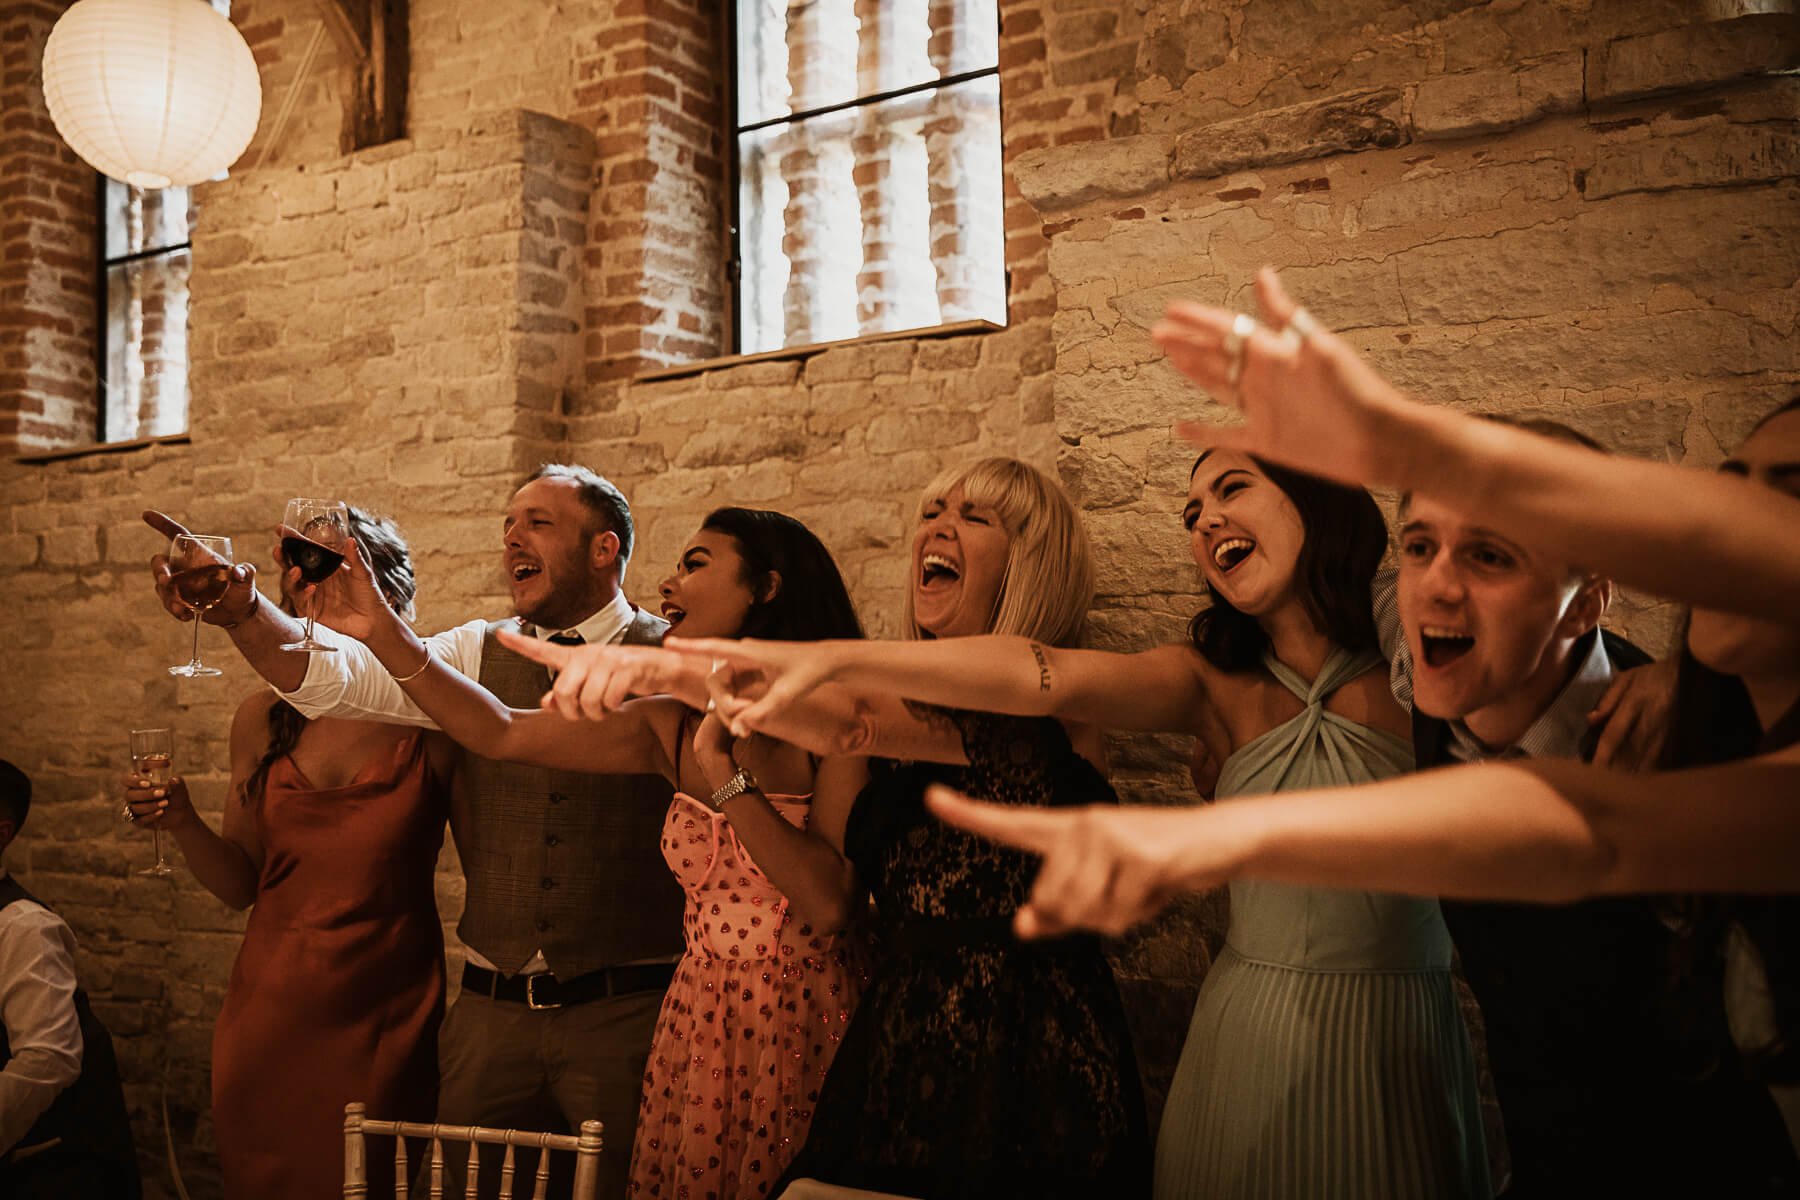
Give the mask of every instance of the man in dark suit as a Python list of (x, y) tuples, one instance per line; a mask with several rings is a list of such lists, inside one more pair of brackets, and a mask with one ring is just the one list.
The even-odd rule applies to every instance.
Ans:
[[(1513, 1165), (1507, 1197), (1627, 1195), (1766, 1195), (1792, 1157), (1768, 1097), (1741, 1078), (1723, 1015), (1715, 957), (1690, 945), (1672, 902), (1622, 897), (1560, 907), (1458, 902), (1443, 906), (1469, 984), (1482, 1008), (1491, 1063)], [(1419, 767), (1510, 758), (1591, 758), (1594, 740), (1588, 717), (1619, 671), (1649, 661), (1637, 648), (1598, 629), (1612, 596), (1612, 581), (1543, 555), (1422, 497), (1403, 504), (1397, 600), (1411, 676), (1415, 746)], [(1599, 448), (1588, 438), (1550, 422), (1530, 422), (1533, 431)]]

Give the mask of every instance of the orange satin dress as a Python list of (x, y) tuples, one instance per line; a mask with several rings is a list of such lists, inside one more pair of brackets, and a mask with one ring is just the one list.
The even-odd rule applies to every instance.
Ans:
[[(256, 899), (216, 1025), (213, 1046), (213, 1111), (227, 1200), (313, 1200), (342, 1193), (343, 1107), (352, 1099), (366, 1102), (371, 1117), (434, 1120), (437, 1079), (436, 1039), (444, 1008), (443, 942), (432, 882), (448, 809), (448, 780), (434, 777), (422, 732), (395, 743), (391, 754), (375, 756), (346, 787), (315, 789), (289, 756), (273, 763), (255, 816), (265, 856)], [(371, 1153), (370, 1166), (391, 1169), (391, 1153)]]

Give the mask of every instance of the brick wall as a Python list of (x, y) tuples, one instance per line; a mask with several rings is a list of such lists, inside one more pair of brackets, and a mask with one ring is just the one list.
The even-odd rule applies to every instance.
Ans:
[(0, 8), (0, 445), (44, 451), (92, 441), (96, 424), (94, 346), (95, 200), (97, 176), (58, 138), (43, 99), (40, 60), (50, 30), (65, 5), (55, 0), (17, 0)]
[[(493, 555), (498, 508), (518, 476), (545, 456), (582, 460), (617, 478), (637, 507), (643, 534), (626, 590), (644, 602), (703, 513), (726, 502), (776, 506), (812, 523), (837, 555), (873, 631), (896, 632), (912, 489), (946, 462), (993, 449), (1057, 467), (1084, 505), (1102, 557), (1096, 641), (1132, 647), (1175, 635), (1198, 601), (1176, 523), (1187, 455), (1166, 436), (1171, 418), (1208, 409), (1151, 354), (1144, 330), (1171, 294), (1242, 303), (1252, 269), (1274, 261), (1311, 305), (1411, 388), (1452, 403), (1557, 412), (1631, 450), (1709, 464), (1795, 382), (1795, 97), (1792, 17), (1710, 21), (1699, 3), (1544, 5), (1008, 0), (1001, 31), (1009, 327), (999, 333), (896, 340), (646, 382), (643, 367), (709, 354), (719, 345), (717, 167), (716, 7), (693, 0), (567, 0), (559, 5), (413, 0), (410, 140), (338, 158), (342, 61), (324, 36), (278, 140), (271, 134), (320, 19), (308, 0), (238, 0), (233, 9), (265, 72), (265, 123), (230, 182), (203, 187), (192, 282), (192, 443), (0, 466), (0, 636), (15, 683), (0, 698), (0, 751), (38, 776), (42, 803), (11, 859), (76, 925), (84, 974), (119, 1037), (152, 1196), (168, 1195), (156, 1103), (166, 1079), (176, 1142), (195, 1197), (217, 1196), (206, 1116), (209, 1032), (242, 924), (183, 876), (172, 885), (131, 875), (150, 852), (114, 818), (127, 728), (169, 720), (206, 812), (223, 803), (227, 717), (253, 683), (212, 632), (202, 648), (230, 669), (224, 681), (175, 682), (162, 669), (185, 653), (184, 631), (153, 610), (141, 565), (158, 546), (135, 513), (156, 502), (239, 539), (239, 556), (267, 563), (266, 532), (288, 495), (337, 492), (400, 516), (420, 562), (422, 627), (505, 611)], [(1160, 1094), (1223, 912), (1215, 898), (1191, 905), (1122, 948), (1119, 963), (1153, 1094)], [(0, 172), (0, 288), (66, 254), (91, 288), (87, 186), (41, 137), (32, 167)], [(1181, 738), (1117, 740), (1115, 771), (1128, 797), (1184, 801)], [(44, 32), (57, 3), (7, 9), (0, 155), (21, 144), (15, 48)], [(78, 317), (92, 298), (72, 290), (64, 326), (29, 336), (90, 363)], [(1667, 614), (1628, 597), (1621, 623), (1654, 643)], [(19, 362), (11, 291), (0, 315), (0, 373)], [(21, 234), (12, 190), (21, 178), (46, 210)], [(440, 875), (447, 921), (461, 902), (449, 853)], [(0, 417), (29, 392), (4, 379)]]

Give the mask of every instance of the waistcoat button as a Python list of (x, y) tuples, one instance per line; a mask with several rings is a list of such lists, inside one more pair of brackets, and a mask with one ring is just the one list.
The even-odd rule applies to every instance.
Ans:
[(555, 884), (555, 880), (550, 877), (544, 877), (541, 882), (542, 889), (547, 890), (554, 888)]
[(559, 845), (560, 839), (555, 833), (546, 835), (546, 846), (553, 847)]

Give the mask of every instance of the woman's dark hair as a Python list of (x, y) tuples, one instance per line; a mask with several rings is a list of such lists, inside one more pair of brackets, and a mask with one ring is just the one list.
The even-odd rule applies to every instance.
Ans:
[[(739, 636), (792, 641), (863, 638), (864, 633), (836, 563), (819, 539), (802, 522), (779, 512), (724, 506), (707, 515), (701, 529), (725, 534), (735, 541), (743, 561), (743, 579), (751, 588), (755, 597)], [(765, 600), (773, 574), (780, 580)]]
[[(409, 615), (416, 592), (416, 581), (407, 544), (392, 521), (354, 506), (347, 506), (350, 532), (371, 562), (375, 582), (389, 605), (404, 615)], [(285, 701), (277, 700), (270, 708), (268, 716), (269, 738), (267, 747), (245, 783), (242, 803), (260, 802), (266, 783), (267, 774), (275, 762), (292, 751), (309, 719)]]
[[(1344, 486), (1253, 458), (1260, 472), (1289, 498), (1301, 516), (1304, 538), (1295, 569), (1295, 579), (1303, 606), (1319, 631), (1337, 646), (1352, 653), (1379, 645), (1371, 604), (1371, 582), (1387, 548), (1388, 528), (1372, 496), (1363, 489)], [(1215, 593), (1210, 604), (1190, 621), (1189, 632), (1194, 646), (1214, 667), (1233, 672), (1256, 669), (1270, 641), (1257, 619), (1243, 613)], [(1195, 463), (1191, 476), (1207, 456), (1203, 453)]]
[[(1678, 982), (1692, 976), (1703, 982), (1703, 1000), (1715, 1003), (1730, 929), (1735, 924), (1759, 954), (1772, 1001), (1777, 1036), (1773, 1044), (1745, 1049), (1743, 1058), (1752, 1075), (1772, 1083), (1800, 1082), (1800, 937), (1800, 899), (1776, 896), (1672, 897), (1668, 908), (1677, 914), (1671, 975)], [(1729, 762), (1784, 749), (1796, 742), (1794, 712), (1765, 731), (1742, 679), (1702, 664), (1687, 647), (1691, 612), (1680, 622), (1676, 646), (1678, 668), (1670, 728), (1659, 767), (1674, 769)], [(1800, 409), (1799, 395), (1762, 416), (1745, 440), (1778, 416)]]

